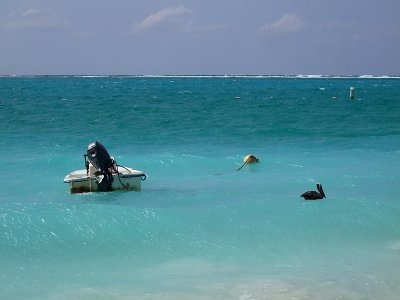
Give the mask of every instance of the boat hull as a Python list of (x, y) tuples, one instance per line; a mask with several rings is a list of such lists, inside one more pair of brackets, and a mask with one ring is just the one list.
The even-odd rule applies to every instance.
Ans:
[[(112, 176), (113, 176), (112, 189), (114, 191), (120, 190), (139, 191), (141, 190), (141, 182), (146, 179), (146, 175), (144, 172), (136, 170), (129, 168), (119, 168), (118, 173), (113, 173)], [(100, 190), (98, 182), (100, 178), (93, 176), (88, 176), (87, 171), (85, 170), (77, 170), (67, 175), (64, 179), (64, 183), (68, 183), (71, 194), (79, 193), (98, 192), (102, 190)]]

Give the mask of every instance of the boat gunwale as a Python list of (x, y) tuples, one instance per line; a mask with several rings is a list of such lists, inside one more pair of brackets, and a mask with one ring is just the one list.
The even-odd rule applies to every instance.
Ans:
[[(77, 170), (72, 172), (65, 177), (63, 182), (65, 183), (80, 182), (88, 181), (90, 179), (96, 179), (96, 177), (90, 177), (86, 174), (86, 170)], [(147, 175), (142, 171), (131, 169), (127, 171), (130, 173), (120, 172), (119, 174), (117, 173), (113, 173), (112, 176), (118, 176), (121, 178), (126, 178), (143, 177), (147, 177)], [(79, 176), (79, 174), (81, 174), (84, 176)]]

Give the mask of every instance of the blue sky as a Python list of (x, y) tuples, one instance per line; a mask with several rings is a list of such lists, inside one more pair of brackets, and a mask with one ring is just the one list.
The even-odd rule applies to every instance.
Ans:
[(206, 74), (261, 74), (400, 75), (400, 0), (394, 0), (224, 0), (151, 1), (141, 0), (85, 1), (23, 0), (0, 0), (0, 75), (65, 74), (185, 75)]

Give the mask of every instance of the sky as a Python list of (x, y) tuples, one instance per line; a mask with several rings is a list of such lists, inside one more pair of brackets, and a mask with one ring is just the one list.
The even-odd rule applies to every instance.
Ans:
[(95, 0), (0, 0), (0, 75), (206, 75), (231, 75), (235, 74), (264, 75), (268, 74), (281, 75), (305, 74), (316, 75), (400, 75), (400, 0), (194, 0), (115, 0), (111, 1)]

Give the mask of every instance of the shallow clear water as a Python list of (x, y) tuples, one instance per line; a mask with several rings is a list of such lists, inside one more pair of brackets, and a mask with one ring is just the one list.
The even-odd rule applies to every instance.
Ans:
[[(32, 77), (0, 78), (0, 298), (11, 299), (319, 299), (396, 299), (400, 291), (400, 205), (398, 196), (400, 172), (400, 80), (396, 78), (371, 78), (191, 77)], [(62, 180), (71, 171), (83, 168), (83, 156), (88, 144), (95, 140), (102, 142), (119, 163), (148, 173), (141, 192), (123, 192), (71, 195)], [(298, 196), (306, 190), (314, 190), (317, 182), (323, 183), (327, 198), (321, 201), (305, 201)], [(249, 152), (260, 158), (261, 163), (235, 171)], [(356, 86), (356, 100), (349, 100), (349, 89)]]

